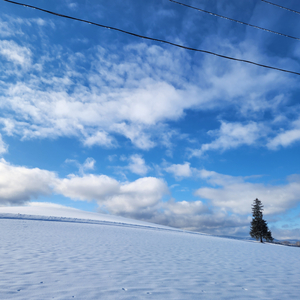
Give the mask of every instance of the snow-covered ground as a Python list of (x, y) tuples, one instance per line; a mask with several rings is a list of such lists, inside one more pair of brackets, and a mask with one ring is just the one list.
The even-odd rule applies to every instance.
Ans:
[(299, 248), (222, 238), (182, 231), (152, 224), (117, 217), (83, 212), (77, 210), (60, 207), (47, 207), (35, 205), (27, 207), (0, 208), (0, 227), (1, 231), (0, 254), (0, 299), (151, 299), (298, 299), (300, 283), (300, 252)]

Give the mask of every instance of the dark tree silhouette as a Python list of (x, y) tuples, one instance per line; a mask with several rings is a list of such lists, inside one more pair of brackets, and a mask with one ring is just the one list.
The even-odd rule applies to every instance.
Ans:
[(251, 237), (255, 238), (256, 240), (260, 240), (260, 242), (263, 242), (263, 238), (264, 240), (272, 242), (273, 238), (271, 232), (268, 228), (267, 223), (263, 218), (263, 207), (262, 202), (258, 199), (256, 198), (253, 203), (252, 206), (252, 211), (253, 217), (251, 222), (250, 233)]

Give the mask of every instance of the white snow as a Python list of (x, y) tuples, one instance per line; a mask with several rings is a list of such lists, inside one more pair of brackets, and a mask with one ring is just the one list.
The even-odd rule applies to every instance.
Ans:
[(300, 274), (300, 249), (292, 247), (222, 238), (182, 231), (152, 224), (105, 215), (82, 212), (64, 207), (35, 204), (27, 207), (0, 207), (0, 227), (1, 231), (0, 254), (0, 299), (147, 299), (295, 299), (299, 298)]

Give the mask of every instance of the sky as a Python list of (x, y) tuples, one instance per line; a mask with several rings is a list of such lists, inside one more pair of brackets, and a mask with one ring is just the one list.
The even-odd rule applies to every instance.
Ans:
[[(90, 211), (111, 214), (205, 233), (222, 235), (249, 236), (253, 199), (259, 198), (264, 206), (264, 217), (276, 239), (300, 239), (300, 76), (218, 57), (132, 36), (109, 29), (52, 15), (36, 10), (0, 1), (0, 206), (27, 205), (32, 202), (53, 203)], [(300, 72), (300, 40), (289, 38), (226, 20), (165, 0), (136, 1), (52, 0), (25, 0), (27, 4), (138, 34), (257, 63)], [(185, 0), (184, 3), (231, 18), (299, 38), (300, 15), (257, 0)], [(300, 12), (300, 4), (298, 0), (273, 1)]]

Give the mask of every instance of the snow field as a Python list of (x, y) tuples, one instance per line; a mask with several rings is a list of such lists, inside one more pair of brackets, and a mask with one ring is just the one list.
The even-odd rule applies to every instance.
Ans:
[(299, 298), (300, 274), (300, 253), (298, 248), (234, 240), (159, 228), (150, 228), (134, 226), (116, 226), (111, 223), (96, 224), (19, 219), (0, 219), (1, 236), (0, 251), (0, 299), (141, 299), (295, 299)]

